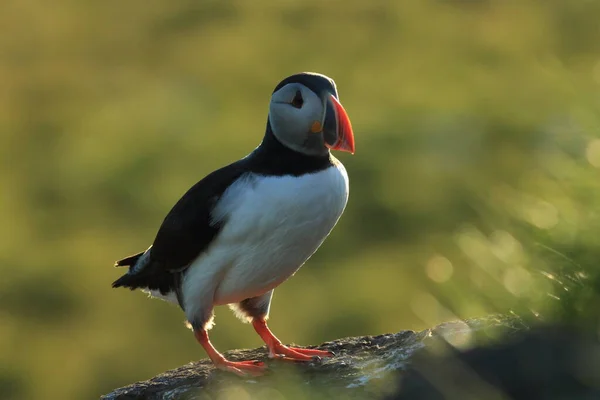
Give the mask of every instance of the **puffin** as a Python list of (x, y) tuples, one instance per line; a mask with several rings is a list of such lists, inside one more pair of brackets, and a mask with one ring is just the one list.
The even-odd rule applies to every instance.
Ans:
[(213, 326), (214, 306), (228, 305), (242, 321), (250, 323), (266, 345), (270, 358), (294, 361), (310, 361), (335, 355), (327, 351), (286, 346), (272, 333), (267, 324), (274, 289), (297, 272), (322, 244), (334, 227), (345, 209), (349, 193), (348, 175), (342, 163), (331, 154), (331, 149), (354, 154), (355, 144), (351, 122), (340, 101), (334, 80), (322, 74), (306, 72), (288, 76), (276, 86), (271, 96), (265, 134), (259, 145), (245, 157), (207, 175), (188, 190), (166, 215), (150, 247), (146, 250), (117, 261), (115, 267), (128, 267), (128, 272), (115, 281), (111, 286), (142, 290), (149, 295), (178, 305), (184, 313), (187, 325), (216, 368), (242, 376), (263, 374), (266, 368), (264, 362), (256, 360), (234, 362), (226, 359), (210, 342), (208, 332)]

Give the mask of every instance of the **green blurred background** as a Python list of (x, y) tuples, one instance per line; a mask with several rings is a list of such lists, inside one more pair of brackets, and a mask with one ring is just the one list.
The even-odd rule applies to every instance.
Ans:
[[(112, 389), (206, 356), (185, 326), (179, 308), (109, 285), (123, 272), (111, 268), (116, 259), (147, 248), (166, 213), (183, 192), (209, 172), (250, 152), (263, 136), (271, 90), (283, 77), (301, 71), (317, 71), (333, 77), (354, 126), (357, 155), (338, 155), (350, 174), (351, 194), (346, 213), (323, 247), (295, 277), (275, 291), (270, 327), (286, 342), (314, 344), (339, 337), (421, 329), (454, 318), (479, 316), (498, 311), (556, 319), (581, 313), (596, 295), (587, 282), (599, 259), (600, 67), (600, 2), (579, 0), (278, 1), (176, 1), (4, 0), (0, 6), (0, 276), (0, 399), (93, 399)], [(211, 339), (220, 350), (262, 345), (250, 326), (240, 324), (226, 308), (220, 307)]]

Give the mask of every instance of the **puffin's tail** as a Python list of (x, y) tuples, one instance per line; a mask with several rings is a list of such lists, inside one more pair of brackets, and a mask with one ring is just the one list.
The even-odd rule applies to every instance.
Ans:
[(145, 252), (140, 252), (140, 253), (126, 257), (126, 258), (116, 261), (114, 265), (115, 267), (130, 266), (134, 266), (139, 259)]
[(160, 264), (153, 263), (149, 255), (143, 256), (149, 250), (130, 256), (116, 262), (115, 267), (129, 266), (129, 271), (111, 284), (113, 288), (124, 287), (134, 290), (139, 288), (142, 289), (159, 290), (163, 293), (169, 292), (175, 285), (175, 275), (167, 271), (160, 268)]
[(126, 287), (130, 289), (130, 290), (134, 290), (140, 288), (145, 288), (149, 285), (138, 276), (129, 273), (122, 276), (111, 284), (113, 288)]
[(145, 252), (140, 252), (140, 253), (133, 255), (127, 257), (122, 259), (115, 262), (114, 266), (117, 267), (129, 266), (129, 272), (124, 275), (111, 284), (113, 288), (123, 287), (127, 287), (133, 290), (137, 288), (144, 286), (139, 284), (138, 283), (135, 274), (130, 274), (133, 268)]

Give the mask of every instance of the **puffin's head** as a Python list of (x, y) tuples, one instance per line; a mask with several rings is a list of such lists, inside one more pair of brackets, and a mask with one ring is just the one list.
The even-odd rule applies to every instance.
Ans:
[(313, 73), (300, 73), (286, 78), (277, 85), (272, 95), (270, 105), (269, 120), (273, 134), (283, 145), (296, 151), (309, 155), (323, 155), (328, 153), (329, 149), (345, 151), (353, 153), (355, 149), (353, 133), (350, 121), (346, 112), (339, 101), (335, 82), (324, 75)]

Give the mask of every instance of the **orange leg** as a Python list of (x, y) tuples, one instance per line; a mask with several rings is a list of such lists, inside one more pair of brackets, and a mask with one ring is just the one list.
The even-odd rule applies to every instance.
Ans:
[(216, 367), (222, 370), (232, 372), (240, 376), (246, 376), (249, 374), (255, 376), (261, 376), (266, 369), (265, 363), (258, 361), (247, 361), (235, 362), (226, 360), (224, 356), (216, 350), (210, 341), (206, 330), (194, 331), (195, 339), (201, 344)]
[(255, 318), (252, 322), (254, 328), (259, 335), (266, 344), (269, 350), (269, 357), (297, 361), (311, 361), (316, 357), (330, 357), (334, 356), (334, 353), (327, 351), (311, 349), (307, 349), (285, 346), (269, 329), (264, 319)]

